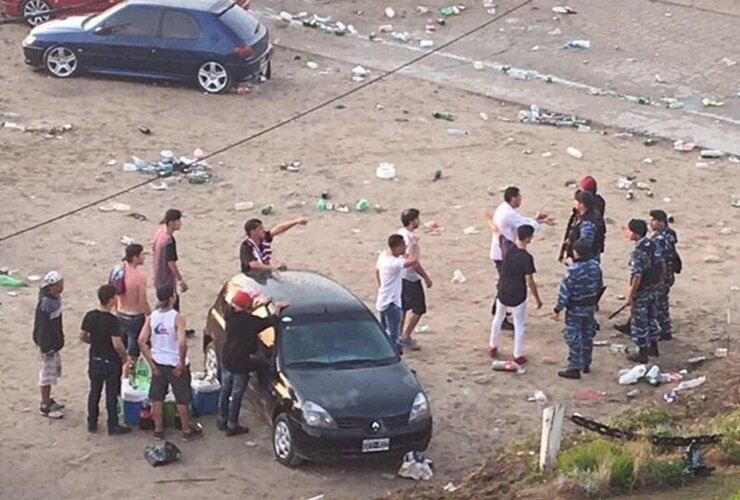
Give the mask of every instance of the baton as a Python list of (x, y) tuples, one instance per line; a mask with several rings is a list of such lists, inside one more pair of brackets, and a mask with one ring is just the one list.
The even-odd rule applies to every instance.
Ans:
[(608, 318), (610, 320), (612, 319), (622, 312), (622, 311), (630, 304), (626, 303), (621, 306), (621, 307), (611, 314)]

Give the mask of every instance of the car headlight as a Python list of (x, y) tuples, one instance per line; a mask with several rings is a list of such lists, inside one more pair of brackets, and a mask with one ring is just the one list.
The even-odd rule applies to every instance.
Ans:
[(410, 424), (422, 419), (428, 417), (430, 413), (429, 406), (427, 399), (423, 392), (419, 392), (415, 398), (410, 412), (409, 421)]
[(36, 41), (36, 37), (33, 35), (29, 34), (23, 41), (23, 45), (27, 46), (34, 45), (32, 44)]
[(303, 418), (307, 425), (312, 427), (335, 428), (336, 424), (332, 417), (324, 408), (317, 404), (310, 401), (305, 401), (302, 405), (301, 409)]

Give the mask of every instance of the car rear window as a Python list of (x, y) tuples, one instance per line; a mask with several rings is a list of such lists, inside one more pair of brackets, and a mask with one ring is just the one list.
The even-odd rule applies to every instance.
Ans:
[(396, 360), (397, 355), (377, 322), (367, 319), (335, 319), (327, 321), (297, 321), (283, 322), (280, 336), (281, 348), (280, 355), (285, 366), (340, 366), (344, 364), (351, 366), (354, 362), (375, 365), (385, 364)]
[(221, 14), (219, 17), (226, 26), (235, 36), (241, 40), (248, 42), (254, 39), (259, 29), (260, 23), (254, 17), (249, 14), (241, 7), (234, 5)]

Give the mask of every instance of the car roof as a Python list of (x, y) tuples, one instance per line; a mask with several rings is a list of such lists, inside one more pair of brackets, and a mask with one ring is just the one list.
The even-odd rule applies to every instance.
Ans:
[(317, 272), (301, 270), (288, 270), (290, 271), (253, 273), (247, 275), (240, 273), (231, 278), (226, 285), (227, 302), (239, 288), (251, 293), (260, 292), (272, 298), (276, 301), (287, 301), (290, 305), (288, 310), (291, 316), (356, 312), (364, 312), (370, 313), (364, 303), (347, 289), (333, 280)]
[(233, 0), (128, 0), (126, 3), (130, 5), (146, 5), (177, 8), (189, 10), (219, 13), (224, 11), (234, 3)]

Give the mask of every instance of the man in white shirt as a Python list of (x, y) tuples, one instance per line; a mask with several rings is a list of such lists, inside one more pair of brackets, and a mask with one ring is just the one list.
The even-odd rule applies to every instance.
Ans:
[(376, 308), (379, 312), (381, 324), (386, 331), (393, 345), (399, 348), (399, 340), (403, 315), (402, 306), (402, 274), (405, 269), (415, 265), (418, 261), (416, 247), (418, 240), (418, 235), (411, 235), (411, 244), (408, 249), (403, 237), (398, 234), (393, 234), (388, 239), (388, 249), (380, 253), (377, 260), (375, 272), (378, 289), (376, 304)]
[[(431, 288), (433, 284), (418, 258), (420, 258), (420, 249), (417, 242), (416, 246), (417, 263), (413, 266), (404, 269), (402, 275), (402, 307), (403, 311), (401, 336), (399, 341), (402, 346), (414, 350), (419, 350), (420, 346), (411, 336), (423, 315), (426, 313), (426, 301), (422, 279), (426, 288)], [(411, 239), (415, 232), (420, 226), (420, 210), (413, 208), (402, 211), (401, 220), (403, 227), (396, 232), (403, 237), (408, 249), (411, 246)]]
[[(517, 238), (517, 227), (524, 225), (530, 225), (537, 231), (541, 224), (554, 225), (555, 220), (544, 213), (538, 212), (533, 219), (522, 216), (517, 210), (522, 205), (522, 196), (518, 187), (508, 186), (504, 192), (504, 202), (499, 205), (492, 216), (489, 211), (484, 211), (484, 218), (493, 231), (492, 241), (489, 255), (495, 266), (498, 274), (500, 274), (503, 257), (507, 250), (514, 246)], [(513, 330), (513, 324), (506, 318), (501, 328)], [(496, 299), (494, 299), (491, 313), (495, 315)]]

